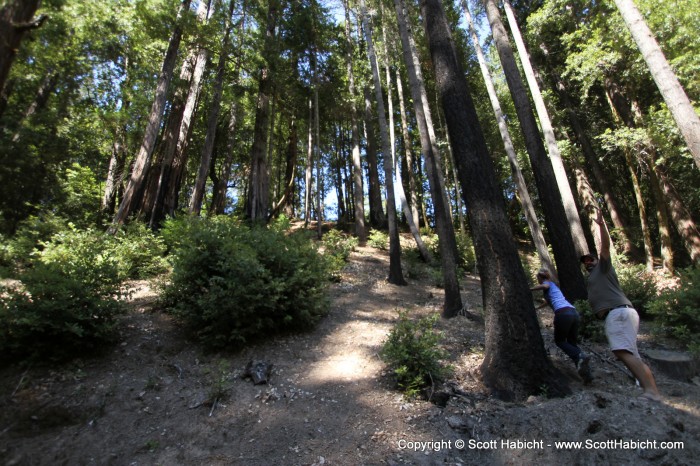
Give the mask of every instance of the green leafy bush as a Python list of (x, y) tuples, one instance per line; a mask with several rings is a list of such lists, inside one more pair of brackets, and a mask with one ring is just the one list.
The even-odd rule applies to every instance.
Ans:
[(368, 239), (368, 245), (374, 248), (382, 250), (387, 250), (389, 245), (389, 239), (388, 234), (384, 232), (379, 230), (371, 229)]
[(685, 270), (681, 273), (679, 287), (666, 290), (648, 304), (648, 312), (655, 317), (655, 324), (658, 330), (685, 344), (689, 350), (697, 355), (700, 355), (700, 267), (693, 267)]
[(400, 311), (398, 321), (381, 350), (381, 356), (388, 364), (395, 374), (399, 389), (410, 397), (418, 395), (421, 391), (437, 382), (449, 377), (452, 371), (450, 367), (441, 364), (441, 360), (447, 358), (447, 353), (438, 346), (441, 336), (434, 328), (439, 316), (435, 315), (414, 321), (410, 319), (405, 311)]
[[(455, 232), (455, 237), (457, 245), (457, 257), (456, 262), (458, 267), (465, 272), (473, 272), (476, 264), (476, 259), (472, 241), (469, 236), (460, 232)], [(423, 240), (427, 247), (435, 257), (439, 259), (441, 255), (439, 243), (439, 238), (437, 234), (433, 232), (430, 232), (423, 237)]]
[(0, 352), (4, 358), (41, 358), (62, 359), (70, 357), (86, 350), (93, 350), (113, 341), (118, 316), (123, 310), (119, 285), (120, 279), (116, 263), (105, 246), (110, 241), (105, 235), (92, 232), (67, 231), (56, 235), (37, 252), (31, 266), (21, 271), (17, 276), (18, 280), (0, 290)]
[(579, 331), (580, 336), (585, 339), (596, 342), (602, 342), (606, 341), (604, 326), (604, 321), (597, 318), (593, 312), (589, 303), (587, 300), (580, 300), (573, 303), (574, 306), (580, 314), (581, 320)]
[[(276, 333), (310, 329), (327, 311), (326, 289), (327, 279), (327, 264), (311, 242), (302, 235), (291, 235), (260, 227), (250, 228), (229, 217), (221, 216), (209, 219), (188, 218), (166, 224), (165, 229), (173, 229), (182, 235), (175, 241), (172, 253), (173, 271), (170, 284), (166, 285), (162, 298), (164, 305), (187, 326), (202, 343), (213, 348), (238, 348), (253, 339)], [(164, 231), (164, 237), (173, 238), (172, 231)]]
[(657, 296), (657, 288), (655, 276), (651, 273), (647, 271), (645, 265), (641, 264), (632, 264), (620, 263), (615, 265), (616, 272), (622, 289), (625, 294), (632, 303), (634, 307), (642, 317), (647, 317), (647, 304)]
[(340, 272), (347, 262), (350, 254), (357, 246), (358, 242), (357, 238), (345, 235), (339, 230), (332, 229), (323, 236), (324, 252), (329, 262), (329, 272), (333, 278), (337, 280), (340, 276)]
[(133, 222), (118, 231), (109, 245), (109, 251), (116, 261), (122, 279), (132, 278), (141, 279), (154, 276), (169, 270), (169, 264), (166, 258), (166, 247), (164, 239), (157, 235), (144, 224), (140, 222)]
[(476, 268), (476, 258), (472, 238), (466, 234), (460, 232), (456, 232), (456, 236), (458, 253), (458, 266), (466, 272), (473, 272)]
[(29, 265), (34, 259), (34, 251), (43, 249), (43, 244), (49, 241), (55, 234), (70, 229), (68, 221), (51, 213), (45, 213), (38, 216), (32, 216), (21, 222), (15, 234), (7, 238), (2, 238), (0, 245), (0, 265), (5, 271), (2, 275), (11, 276)]

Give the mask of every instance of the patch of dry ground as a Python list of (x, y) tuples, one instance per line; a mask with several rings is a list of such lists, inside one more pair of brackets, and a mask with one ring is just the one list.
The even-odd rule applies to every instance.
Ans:
[[(483, 324), (460, 317), (438, 323), (456, 370), (452, 386), (455, 393), (444, 409), (426, 401), (408, 401), (392, 389), (391, 378), (377, 353), (397, 318), (397, 309), (407, 309), (416, 317), (440, 311), (442, 292), (424, 281), (411, 280), (408, 287), (396, 287), (385, 283), (389, 263), (385, 253), (361, 247), (352, 255), (341, 282), (332, 286), (332, 310), (312, 333), (266, 341), (234, 355), (205, 353), (184, 338), (169, 317), (152, 310), (154, 295), (145, 282), (133, 299), (132, 311), (125, 319), (121, 342), (107, 357), (87, 358), (61, 367), (20, 369), (10, 367), (0, 371), (0, 462), (9, 465), (348, 465), (617, 464), (696, 464), (700, 453), (700, 388), (691, 383), (672, 380), (657, 371), (657, 379), (665, 401), (660, 404), (636, 400), (639, 390), (619, 366), (609, 358), (604, 346), (584, 345), (597, 354), (593, 367), (596, 381), (585, 388), (552, 340), (550, 314), (541, 310), (544, 340), (554, 362), (570, 375), (573, 395), (562, 399), (532, 398), (524, 403), (507, 403), (488, 397), (477, 377), (483, 343)], [(246, 364), (253, 359), (274, 364), (268, 385), (256, 385), (242, 377)], [(480, 303), (478, 279), (468, 276), (463, 286), (465, 301), (476, 309)], [(556, 447), (555, 441), (598, 442), (578, 447)], [(655, 343), (646, 335), (641, 335), (641, 352)], [(681, 442), (683, 448), (661, 448), (661, 442)], [(424, 451), (402, 448), (423, 442)], [(467, 444), (462, 450), (456, 447), (460, 440)], [(501, 441), (512, 441), (511, 449)], [(632, 445), (629, 441), (652, 443)]]

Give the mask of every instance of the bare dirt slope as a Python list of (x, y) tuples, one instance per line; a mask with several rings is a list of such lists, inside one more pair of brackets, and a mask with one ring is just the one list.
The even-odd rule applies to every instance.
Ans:
[[(507, 403), (488, 397), (478, 380), (484, 324), (460, 317), (439, 323), (456, 372), (450, 386), (454, 394), (444, 408), (426, 401), (408, 401), (392, 389), (391, 377), (377, 353), (402, 308), (417, 316), (439, 312), (443, 293), (426, 282), (411, 280), (407, 288), (387, 285), (388, 260), (384, 252), (362, 247), (353, 254), (341, 282), (332, 286), (332, 311), (312, 333), (266, 341), (237, 354), (207, 354), (185, 339), (168, 316), (153, 310), (155, 295), (145, 282), (133, 299), (132, 311), (125, 317), (121, 343), (108, 355), (50, 368), (8, 369), (0, 370), (0, 463), (8, 465), (394, 465), (573, 464), (660, 465), (697, 464), (700, 453), (700, 387), (692, 383), (672, 380), (656, 372), (664, 403), (636, 400), (639, 389), (608, 355), (604, 346), (584, 345), (597, 353), (593, 366), (596, 382), (583, 387), (572, 366), (552, 343), (550, 314), (542, 310), (543, 335), (553, 361), (571, 376), (572, 396), (562, 399), (532, 398), (524, 403)], [(242, 377), (248, 361), (266, 361), (273, 365), (268, 384), (258, 385)], [(465, 300), (476, 310), (480, 301), (478, 280), (471, 276), (463, 285)], [(647, 335), (640, 335), (642, 352), (655, 344)], [(557, 441), (582, 441), (581, 446), (558, 447)], [(661, 443), (681, 442), (669, 450)]]

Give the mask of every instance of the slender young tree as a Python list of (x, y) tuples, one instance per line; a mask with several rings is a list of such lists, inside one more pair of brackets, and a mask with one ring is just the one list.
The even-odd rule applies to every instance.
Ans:
[(404, 100), (402, 79), (398, 67), (396, 73), (396, 80), (400, 114), (401, 121), (402, 137), (404, 153), (405, 171), (408, 183), (407, 183), (409, 192), (411, 213), (415, 225), (420, 225), (420, 220), (418, 206), (419, 204), (417, 190), (417, 185), (414, 169), (415, 158), (412, 147), (411, 138), (409, 133), (408, 122)]
[(462, 6), (464, 14), (480, 67), (486, 86), (489, 97), (498, 125), (515, 182), (521, 205), (542, 265), (555, 275), (555, 270), (533, 205), (529, 193), (528, 187), (521, 170), (507, 124), (496, 91), (491, 74), (488, 68), (466, 0), (462, 0)]
[(487, 16), (507, 82), (524, 137), (545, 218), (545, 222), (550, 238), (562, 290), (569, 300), (585, 299), (587, 295), (583, 276), (565, 211), (557, 185), (554, 171), (541, 139), (532, 107), (517, 66), (512, 49), (495, 0), (483, 0)]
[(360, 154), (360, 143), (358, 123), (358, 115), (356, 99), (356, 92), (353, 68), (353, 52), (354, 48), (351, 37), (350, 30), (350, 10), (348, 0), (343, 0), (345, 15), (345, 28), (344, 28), (346, 44), (346, 66), (348, 77), (348, 88), (350, 103), (350, 115), (352, 150), (352, 173), (354, 192), (354, 198), (353, 202), (355, 222), (355, 233), (360, 244), (365, 245), (367, 238), (365, 223), (364, 202), (362, 168)]
[(657, 85), (693, 157), (698, 168), (700, 168), (700, 118), (694, 108), (687, 95), (670, 66), (643, 17), (635, 5), (633, 0), (614, 0), (621, 15), (648, 66), (653, 78)]
[(505, 211), (503, 198), (496, 179), (495, 169), (487, 148), (472, 99), (451, 38), (449, 26), (440, 0), (421, 0), (421, 9), (433, 65), (465, 202), (468, 207), (481, 281), (486, 323), (486, 345), (485, 358), (481, 368), (485, 381), (495, 394), (504, 399), (523, 399), (547, 386), (552, 394), (564, 394), (567, 390), (564, 380), (548, 359), (527, 281)]
[(506, 15), (530, 91), (534, 104), (555, 175), (559, 191), (571, 231), (573, 241), (578, 256), (588, 253), (589, 249), (585, 236), (574, 198), (554, 132), (550, 117), (536, 79), (534, 71), (512, 7), (509, 0), (504, 0), (504, 4)]
[(391, 156), (392, 153), (389, 138), (381, 83), (376, 55), (374, 49), (370, 19), (367, 13), (364, 0), (360, 0), (362, 20), (371, 70), (374, 83), (380, 134), (384, 159), (383, 163), (385, 175), (387, 210), (387, 215), (390, 243), (390, 267), (388, 279), (389, 283), (396, 285), (407, 285), (403, 276), (401, 264), (401, 248), (397, 222), (396, 207), (394, 194), (393, 171)]
[[(416, 243), (418, 249), (422, 258), (426, 262), (432, 262), (432, 256), (422, 239), (416, 222), (415, 222), (403, 188), (403, 181), (401, 175), (401, 171), (397, 166), (397, 159), (395, 147), (394, 115), (391, 83), (392, 83), (389, 46), (387, 41), (386, 26), (383, 22), (382, 27), (382, 33), (384, 45), (383, 54), (385, 58), (384, 62), (386, 81), (388, 114), (389, 118), (389, 130), (392, 170), (396, 175), (396, 181), (395, 188), (410, 231)], [(385, 13), (382, 6), (382, 14)]]
[(448, 208), (443, 181), (441, 175), (440, 157), (427, 98), (413, 36), (407, 20), (408, 16), (405, 3), (401, 0), (394, 0), (404, 60), (407, 69), (414, 108), (414, 112), (419, 132), (421, 146), (425, 159), (425, 163), (435, 214), (435, 225), (439, 240), (440, 254), (445, 292), (442, 315), (447, 318), (456, 316), (463, 306), (457, 274), (457, 248), (456, 239)]
[(229, 53), (229, 38), (231, 33), (232, 23), (232, 18), (235, 2), (232, 0), (230, 2), (228, 14), (225, 21), (225, 32), (222, 40), (220, 53), (214, 83), (214, 88), (207, 121), (207, 131), (202, 149), (199, 168), (193, 191), (191, 196), (189, 209), (192, 214), (200, 215), (203, 200), (206, 181), (210, 168), (214, 146), (217, 124), (220, 112), (224, 81), (224, 74), (227, 62), (227, 58)]

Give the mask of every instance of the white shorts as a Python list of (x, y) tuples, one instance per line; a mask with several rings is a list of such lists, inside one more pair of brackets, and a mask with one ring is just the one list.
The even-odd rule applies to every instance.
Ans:
[(639, 316), (635, 309), (627, 307), (620, 307), (611, 310), (607, 316), (605, 323), (605, 332), (612, 351), (623, 350), (627, 351), (636, 356), (639, 357), (637, 346), (637, 334), (639, 327)]

